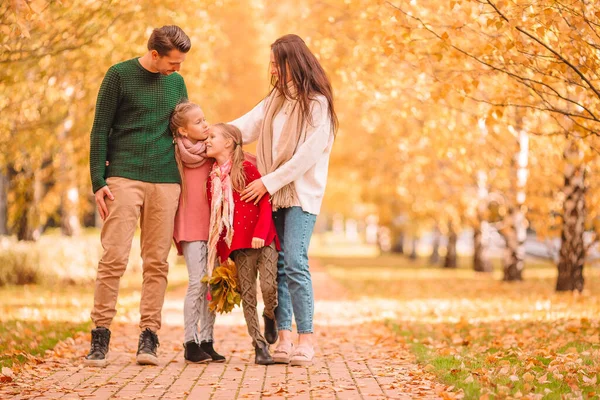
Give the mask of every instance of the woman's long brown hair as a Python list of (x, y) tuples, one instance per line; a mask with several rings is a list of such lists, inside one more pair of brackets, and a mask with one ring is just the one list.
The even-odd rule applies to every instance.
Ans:
[[(310, 114), (310, 102), (316, 94), (321, 94), (327, 99), (330, 119), (334, 134), (338, 131), (338, 120), (334, 109), (332, 88), (328, 77), (317, 59), (300, 37), (294, 34), (288, 34), (277, 39), (271, 46), (280, 79), (272, 75), (273, 90), (277, 90), (289, 99), (297, 99), (300, 103), (302, 118), (312, 124), (312, 118)], [(285, 80), (289, 72), (298, 94), (294, 97), (290, 91)]]
[(239, 192), (242, 192), (246, 186), (246, 177), (243, 166), (243, 162), (245, 161), (245, 156), (242, 147), (242, 133), (236, 126), (229, 124), (219, 123), (211, 126), (215, 131), (223, 135), (225, 139), (230, 139), (233, 141), (232, 158), (232, 164), (230, 173), (231, 181), (233, 189)]

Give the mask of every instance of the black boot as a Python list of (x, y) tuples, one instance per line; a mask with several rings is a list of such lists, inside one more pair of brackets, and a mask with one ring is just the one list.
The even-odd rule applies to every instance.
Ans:
[(264, 324), (264, 334), (265, 338), (269, 344), (275, 344), (278, 339), (278, 330), (274, 319), (272, 319), (263, 314)]
[(268, 365), (275, 364), (269, 352), (267, 343), (257, 342), (255, 345), (255, 363), (261, 365)]
[(211, 361), (211, 356), (206, 352), (193, 340), (184, 344), (184, 357), (187, 363), (202, 363)]
[(142, 331), (139, 338), (137, 355), (136, 359), (138, 364), (143, 365), (158, 365), (157, 348), (160, 344), (159, 343), (157, 334), (148, 328), (147, 328), (143, 331)]
[(104, 367), (107, 362), (109, 345), (111, 333), (109, 329), (102, 327), (91, 330), (92, 337), (91, 340), (91, 348), (89, 353), (84, 360), (84, 365), (89, 366)]
[(213, 342), (211, 341), (202, 341), (200, 345), (201, 349), (206, 353), (209, 355), (213, 362), (219, 362), (217, 363), (225, 362), (226, 358), (215, 351), (213, 347)]

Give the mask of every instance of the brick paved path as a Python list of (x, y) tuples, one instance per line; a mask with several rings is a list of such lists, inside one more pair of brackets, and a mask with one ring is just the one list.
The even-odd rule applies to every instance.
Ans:
[(242, 312), (238, 307), (230, 314), (218, 316), (215, 329), (216, 349), (229, 358), (225, 364), (192, 365), (184, 363), (181, 343), (183, 335), (182, 307), (184, 291), (168, 293), (163, 314), (163, 327), (159, 335), (160, 340), (159, 357), (161, 364), (157, 367), (135, 365), (135, 354), (139, 332), (137, 326), (121, 324), (112, 326), (113, 332), (109, 365), (103, 369), (82, 367), (81, 360), (89, 348), (89, 334), (84, 334), (59, 344), (54, 351), (65, 358), (54, 357), (40, 365), (28, 365), (12, 384), (0, 388), (0, 398), (81, 399), (139, 399), (143, 398), (170, 399), (300, 399), (328, 398), (347, 399), (375, 399), (448, 398), (444, 386), (433, 381), (431, 376), (414, 363), (413, 357), (377, 319), (381, 313), (373, 310), (374, 304), (346, 300), (343, 291), (321, 268), (315, 268), (313, 273), (316, 301), (316, 317), (317, 355), (315, 364), (309, 368), (291, 367), (284, 365), (258, 366), (253, 363), (253, 348), (246, 332)]

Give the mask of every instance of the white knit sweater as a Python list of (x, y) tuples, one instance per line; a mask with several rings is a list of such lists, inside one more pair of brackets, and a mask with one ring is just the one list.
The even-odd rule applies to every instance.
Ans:
[[(269, 193), (273, 194), (288, 183), (293, 182), (301, 206), (304, 211), (315, 215), (319, 215), (327, 180), (329, 158), (334, 139), (334, 135), (329, 116), (327, 99), (319, 94), (311, 105), (312, 124), (306, 124), (306, 140), (298, 146), (290, 160), (273, 172), (262, 177), (262, 181)], [(241, 130), (244, 143), (250, 143), (258, 140), (262, 122), (265, 116), (264, 99), (249, 112), (231, 123)], [(288, 117), (285, 111), (287, 107), (284, 103), (280, 111), (273, 119), (273, 158), (276, 157), (277, 144), (281, 136), (283, 127)]]

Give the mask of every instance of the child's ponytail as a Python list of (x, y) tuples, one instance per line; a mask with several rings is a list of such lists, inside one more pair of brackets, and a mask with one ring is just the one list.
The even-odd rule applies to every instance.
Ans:
[[(179, 148), (176, 142), (175, 145), (175, 157), (181, 180), (182, 191), (183, 193), (184, 185), (184, 174), (183, 163), (181, 159), (181, 156)], [(176, 138), (175, 141), (177, 140)]]
[(242, 145), (241, 140), (234, 144), (234, 149), (232, 155), (232, 162), (231, 177), (232, 185), (235, 190), (239, 192), (243, 191), (246, 185), (246, 178), (243, 166), (243, 163), (245, 159), (244, 153), (242, 149)]

